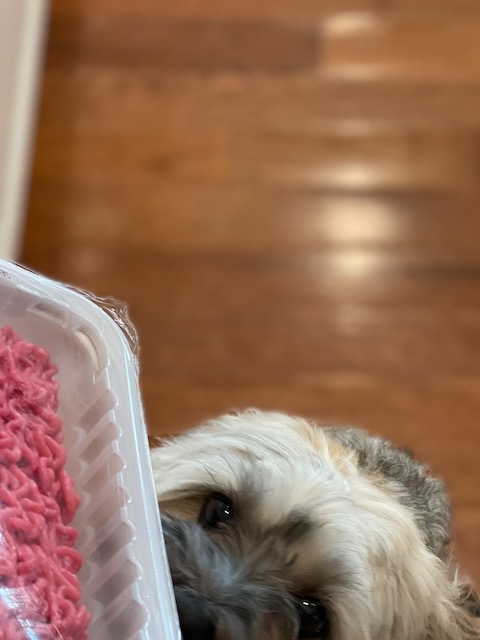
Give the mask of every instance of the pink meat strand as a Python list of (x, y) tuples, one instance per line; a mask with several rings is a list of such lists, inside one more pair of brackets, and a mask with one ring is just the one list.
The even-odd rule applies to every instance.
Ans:
[(72, 481), (64, 467), (67, 453), (63, 444), (62, 423), (58, 416), (58, 384), (54, 377), (58, 372), (48, 353), (39, 347), (24, 341), (8, 326), (0, 329), (0, 640), (86, 640), (91, 615), (80, 601), (80, 586), (77, 575), (82, 563), (81, 556), (74, 548), (78, 533), (70, 524), (80, 503)]

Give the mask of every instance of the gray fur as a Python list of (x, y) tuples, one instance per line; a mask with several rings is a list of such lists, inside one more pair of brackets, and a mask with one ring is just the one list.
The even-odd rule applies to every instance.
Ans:
[(294, 602), (288, 590), (289, 585), (283, 578), (285, 553), (281, 543), (270, 537), (258, 538), (252, 545), (252, 535), (245, 536), (238, 530), (228, 546), (236, 548), (237, 553), (229, 553), (213, 540), (198, 524), (181, 520), (171, 516), (163, 516), (162, 523), (174, 586), (185, 588), (204, 600), (214, 611), (217, 637), (234, 638), (238, 640), (249, 640), (257, 636), (260, 627), (269, 623), (268, 618), (274, 618), (278, 637), (292, 637), (297, 624)]
[(399, 502), (413, 511), (419, 528), (424, 534), (427, 547), (444, 561), (449, 554), (451, 516), (449, 503), (443, 482), (430, 474), (427, 466), (419, 462), (406, 450), (394, 447), (391, 443), (378, 437), (373, 437), (360, 429), (331, 427), (326, 429), (329, 435), (334, 438), (346, 448), (356, 452), (360, 468), (367, 473), (378, 472), (397, 494)]

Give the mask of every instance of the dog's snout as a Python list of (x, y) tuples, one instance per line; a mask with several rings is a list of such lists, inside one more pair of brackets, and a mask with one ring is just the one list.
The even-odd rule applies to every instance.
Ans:
[(183, 640), (215, 640), (215, 628), (214, 617), (207, 601), (200, 596), (195, 595), (186, 589), (176, 586), (174, 590)]

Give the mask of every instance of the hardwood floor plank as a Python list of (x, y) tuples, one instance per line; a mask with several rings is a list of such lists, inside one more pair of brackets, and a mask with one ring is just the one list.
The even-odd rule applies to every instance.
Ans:
[[(426, 261), (453, 268), (472, 268), (480, 264), (478, 196), (461, 196), (457, 194), (367, 193), (319, 193), (306, 191), (280, 192), (276, 189), (245, 189), (241, 186), (214, 187), (202, 184), (189, 186), (161, 183), (161, 188), (144, 190), (140, 201), (136, 183), (127, 183), (115, 191), (71, 186), (67, 187), (64, 180), (50, 183), (36, 178), (31, 206), (44, 214), (30, 219), (25, 240), (26, 251), (34, 251), (45, 227), (52, 232), (42, 240), (42, 248), (56, 254), (59, 250), (59, 242), (78, 251), (85, 247), (100, 254), (118, 249), (151, 253), (157, 251), (159, 261), (166, 255), (189, 255), (288, 256), (330, 251), (387, 251), (391, 257), (400, 255), (405, 259)], [(67, 220), (64, 210), (70, 211)]]
[[(347, 304), (347, 312), (356, 305), (366, 303), (380, 307), (395, 302), (408, 308), (413, 304), (431, 305), (434, 313), (446, 315), (454, 308), (457, 314), (477, 308), (477, 290), (480, 278), (478, 263), (433, 262), (427, 257), (407, 258), (400, 253), (391, 255), (390, 251), (349, 249), (274, 255), (227, 253), (193, 253), (164, 254), (157, 251), (132, 251), (120, 248), (106, 252), (89, 246), (62, 248), (53, 253), (49, 246), (31, 246), (28, 252), (31, 263), (36, 263), (43, 271), (59, 270), (75, 284), (92, 288), (92, 283), (101, 295), (109, 295), (105, 288), (110, 286), (112, 295), (120, 296), (143, 312), (155, 312), (156, 308), (149, 309), (150, 297), (142, 298), (143, 287), (138, 288), (138, 281), (158, 300), (160, 295), (168, 298), (168, 307), (173, 303), (181, 308), (190, 300), (190, 308), (202, 307), (206, 300), (212, 304), (219, 294), (221, 302), (229, 313), (240, 312), (245, 304), (250, 311), (257, 305), (268, 310), (274, 303), (278, 311), (284, 306), (289, 312), (289, 303)], [(255, 287), (248, 284), (257, 272)], [(162, 307), (158, 312), (167, 313)], [(235, 280), (236, 287), (229, 286)]]
[(88, 66), (129, 69), (154, 69), (158, 72), (196, 72), (202, 74), (241, 72), (273, 73), (298, 71), (315, 68), (319, 54), (319, 31), (314, 23), (304, 22), (251, 22), (214, 20), (206, 21), (156, 21), (121, 19), (102, 20), (95, 15), (87, 19), (54, 19), (49, 53), (52, 63), (67, 69), (80, 64)]
[(341, 82), (320, 81), (315, 75), (221, 76), (200, 77), (189, 75), (166, 76), (150, 70), (96, 69), (94, 74), (81, 65), (68, 75), (53, 65), (48, 70), (44, 83), (45, 96), (56, 96), (56, 100), (44, 99), (42, 108), (41, 135), (65, 134), (81, 136), (148, 133), (158, 136), (160, 145), (165, 131), (172, 129), (198, 129), (205, 131), (227, 127), (240, 131), (262, 132), (267, 131), (314, 135), (327, 132), (353, 136), (374, 131), (390, 130), (423, 131), (470, 131), (476, 134), (480, 129), (480, 85), (470, 84), (452, 88), (441, 83), (423, 84), (394, 81)]
[(472, 13), (478, 12), (479, 6), (477, 0), (423, 0), (421, 4), (415, 0), (387, 0), (386, 5), (389, 8), (414, 11), (415, 13), (436, 14), (440, 11), (448, 12), (452, 14), (461, 12)]
[[(209, 131), (168, 127), (159, 139), (151, 132), (57, 139), (40, 134), (35, 176), (40, 180), (54, 181), (60, 176), (83, 188), (114, 188), (115, 184), (128, 180), (139, 189), (158, 186), (163, 182), (189, 185), (232, 186), (241, 185), (250, 189), (266, 186), (284, 191), (304, 189), (343, 190), (353, 192), (378, 190), (451, 191), (476, 191), (479, 185), (478, 138), (472, 135), (446, 131), (430, 132), (379, 131), (347, 135), (325, 132), (302, 135), (285, 132), (260, 132), (250, 134), (228, 127), (216, 129), (214, 125)], [(112, 171), (105, 172), (105, 166), (112, 166)]]
[(191, 20), (208, 18), (247, 19), (295, 19), (307, 17), (312, 19), (344, 11), (361, 11), (378, 7), (378, 0), (298, 0), (294, 3), (290, 0), (242, 0), (242, 2), (226, 2), (222, 0), (181, 0), (177, 2), (164, 2), (160, 3), (156, 0), (144, 0), (134, 3), (124, 0), (70, 0), (67, 2), (59, 3), (54, 13), (59, 16), (100, 16), (105, 19), (112, 16), (162, 20), (167, 19)]
[(329, 77), (349, 79), (357, 78), (396, 77), (419, 81), (431, 81), (454, 82), (477, 81), (480, 75), (480, 59), (477, 54), (477, 46), (480, 36), (480, 14), (474, 15), (459, 12), (449, 16), (421, 15), (381, 17), (372, 14), (335, 16), (329, 20), (325, 27), (324, 58), (324, 70)]

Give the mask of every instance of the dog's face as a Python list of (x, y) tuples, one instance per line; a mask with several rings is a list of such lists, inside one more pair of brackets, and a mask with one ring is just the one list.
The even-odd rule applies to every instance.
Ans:
[(480, 630), (473, 614), (473, 596), (460, 585), (448, 556), (449, 510), (440, 481), (428, 476), (425, 469), (409, 455), (357, 430), (321, 429), (302, 420), (279, 414), (252, 411), (220, 418), (167, 443), (151, 453), (166, 542), (184, 640), (266, 640), (300, 638), (339, 640), (452, 640), (480, 638)]

